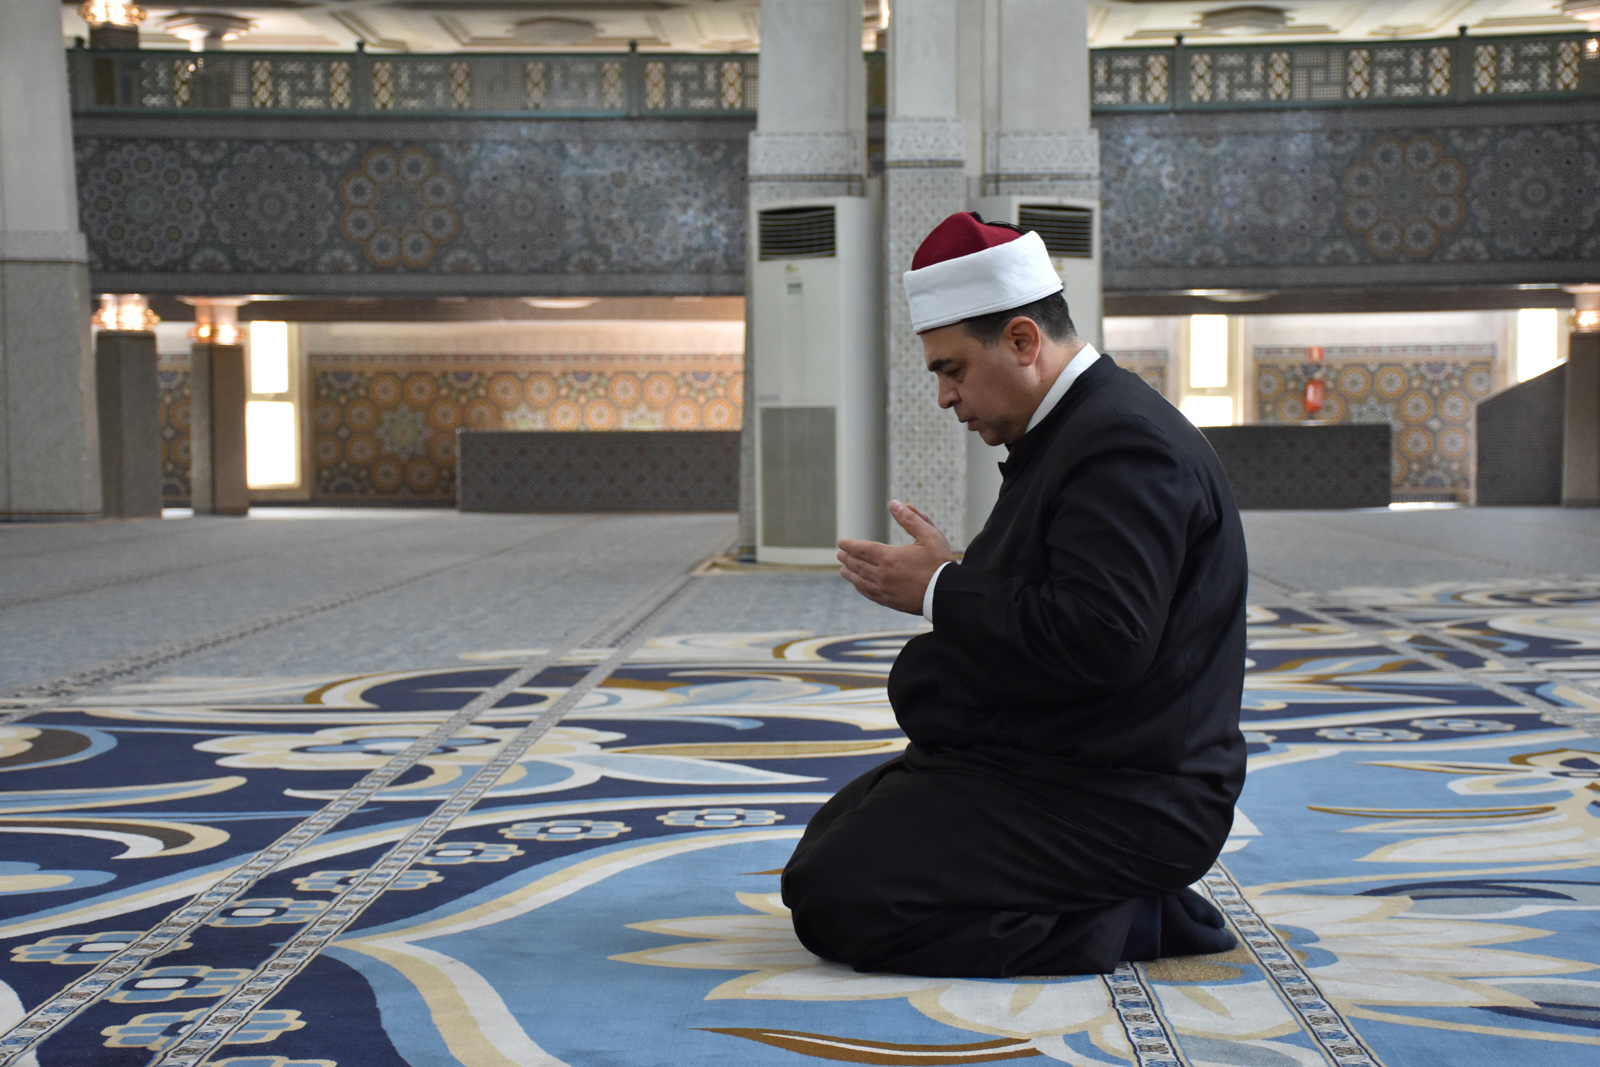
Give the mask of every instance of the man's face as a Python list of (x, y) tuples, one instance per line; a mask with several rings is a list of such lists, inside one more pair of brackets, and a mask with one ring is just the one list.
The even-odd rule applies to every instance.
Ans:
[(1014, 344), (1008, 344), (1006, 338), (988, 347), (975, 339), (958, 323), (921, 333), (927, 368), (937, 376), (939, 407), (953, 409), (956, 417), (988, 445), (1011, 444), (1022, 436), (1037, 402), (1029, 391), (1029, 379)]

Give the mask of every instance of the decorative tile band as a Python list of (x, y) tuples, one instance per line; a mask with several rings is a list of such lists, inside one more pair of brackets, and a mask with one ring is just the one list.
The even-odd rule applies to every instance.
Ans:
[(676, 140), (642, 139), (618, 133), (564, 140), (531, 135), (519, 124), (473, 140), (396, 139), (351, 129), (343, 139), (264, 139), (235, 124), (222, 139), (132, 133), (125, 124), (113, 135), (76, 137), (80, 215), (92, 272), (215, 275), (287, 274), (324, 276), (348, 274), (671, 276), (736, 274), (743, 270), (747, 159), (743, 142), (685, 132)]
[(1339, 1012), (1327, 1000), (1271, 926), (1255, 912), (1232, 877), (1220, 863), (1203, 878), (1203, 883), (1215, 903), (1225, 914), (1266, 977), (1276, 985), (1290, 1007), (1299, 1017), (1303, 1027), (1332, 1063), (1340, 1067), (1381, 1067), (1380, 1062)]
[(1600, 142), (1595, 122), (1573, 121), (1554, 107), (1528, 106), (1499, 125), (1480, 125), (1457, 113), (1425, 115), (1394, 109), (1393, 122), (1414, 121), (1412, 128), (1371, 128), (1371, 117), (1343, 111), (1305, 112), (1299, 130), (1253, 117), (1247, 128), (1220, 127), (1215, 116), (1103, 116), (1095, 123), (1101, 134), (1105, 284), (1110, 291), (1158, 289), (1202, 284), (1215, 287), (1303, 287), (1338, 284), (1359, 288), (1587, 279), (1600, 245)]
[(1156, 1006), (1156, 1001), (1138, 966), (1122, 962), (1112, 974), (1101, 976), (1110, 996), (1119, 1021), (1128, 1039), (1137, 1067), (1183, 1067), (1174, 1042)]

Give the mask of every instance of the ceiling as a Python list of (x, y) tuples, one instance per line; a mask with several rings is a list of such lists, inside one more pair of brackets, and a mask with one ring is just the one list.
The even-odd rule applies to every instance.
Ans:
[[(186, 48), (189, 42), (162, 25), (178, 13), (223, 12), (246, 18), (251, 28), (227, 47), (245, 50), (351, 51), (359, 40), (372, 50), (414, 52), (624, 50), (632, 41), (646, 51), (715, 52), (755, 50), (759, 45), (759, 0), (247, 0), (212, 4), (149, 0), (140, 38), (146, 48)], [(1231, 40), (1283, 41), (1448, 36), (1463, 24), (1474, 34), (1567, 32), (1586, 28), (1583, 22), (1561, 15), (1561, 0), (1289, 0), (1240, 3), (1233, 0), (1089, 0), (1091, 47), (1170, 42), (1176, 32), (1195, 42)], [(888, 21), (891, 0), (863, 0), (864, 46), (872, 47), (879, 27)], [(75, 0), (63, 0), (63, 34), (69, 39), (87, 33)], [(1217, 19), (1217, 11), (1243, 7), (1268, 10), (1253, 17)], [(1212, 26), (1234, 22), (1233, 29), (1202, 27), (1204, 17)]]

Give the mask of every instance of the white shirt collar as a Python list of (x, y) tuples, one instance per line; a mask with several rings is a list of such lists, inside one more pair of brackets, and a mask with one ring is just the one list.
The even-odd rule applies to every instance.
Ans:
[(1030, 431), (1048, 415), (1066, 394), (1077, 378), (1101, 356), (1092, 345), (1086, 342), (1079, 351), (1062, 370), (1031, 417), (1025, 432)]

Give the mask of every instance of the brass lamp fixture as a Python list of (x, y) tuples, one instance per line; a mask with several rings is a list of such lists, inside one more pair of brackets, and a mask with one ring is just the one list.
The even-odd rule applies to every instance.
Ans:
[(103, 331), (124, 332), (150, 331), (162, 320), (148, 307), (148, 297), (138, 294), (108, 294), (100, 294), (100, 307), (92, 316), (92, 323)]
[(181, 12), (163, 19), (162, 28), (173, 35), (188, 41), (191, 51), (220, 51), (225, 43), (234, 40), (247, 33), (255, 26), (250, 19), (222, 12), (199, 11), (195, 12)]
[(130, 0), (86, 0), (77, 9), (79, 16), (89, 25), (88, 47), (92, 49), (137, 49), (139, 45), (138, 25), (146, 19), (148, 12)]
[(196, 343), (222, 345), (242, 345), (244, 340), (244, 332), (238, 321), (238, 308), (249, 302), (248, 298), (228, 297), (180, 297), (180, 301), (195, 307), (195, 324), (188, 332), (189, 338)]
[(1574, 295), (1575, 304), (1570, 321), (1571, 332), (1581, 334), (1600, 333), (1600, 284), (1581, 284), (1564, 287)]

